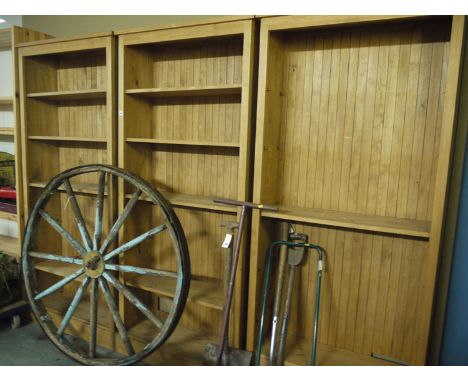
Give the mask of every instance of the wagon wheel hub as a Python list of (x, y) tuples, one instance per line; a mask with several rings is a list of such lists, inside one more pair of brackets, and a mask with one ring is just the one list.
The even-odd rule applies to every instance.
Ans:
[(92, 278), (97, 278), (103, 274), (105, 267), (105, 262), (100, 253), (98, 252), (92, 251), (87, 253), (83, 260), (83, 264), (84, 270), (86, 275)]

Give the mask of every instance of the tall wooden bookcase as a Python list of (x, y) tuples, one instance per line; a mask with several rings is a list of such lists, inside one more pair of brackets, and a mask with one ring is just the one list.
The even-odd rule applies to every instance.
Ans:
[[(253, 215), (250, 268), (248, 330), (248, 349), (254, 350), (258, 326), (260, 293), (263, 286), (263, 269), (268, 245), (279, 238), (280, 221), (288, 221), (326, 251), (319, 330), (318, 364), (385, 364), (376, 358), (383, 357), (419, 365), (425, 363), (451, 156), (466, 21), (464, 16), (441, 17), (286, 16), (261, 19), (257, 124), (253, 202), (279, 205), (278, 212), (255, 211)], [(306, 364), (310, 358), (317, 262), (310, 257), (303, 263), (298, 279), (289, 331), (290, 347), (287, 352), (286, 364)]]
[(52, 37), (43, 33), (30, 30), (26, 28), (15, 26), (8, 28), (0, 29), (0, 68), (1, 72), (0, 111), (0, 140), (3, 142), (10, 142), (14, 147), (13, 152), (15, 155), (15, 174), (17, 201), (16, 204), (16, 213), (12, 213), (0, 211), (0, 219), (14, 222), (16, 225), (15, 229), (8, 230), (9, 234), (0, 236), (0, 251), (15, 257), (19, 257), (20, 253), (20, 245), (22, 238), (22, 228), (24, 224), (22, 194), (21, 161), (21, 153), (19, 121), (19, 82), (17, 59), (17, 45), (24, 42), (40, 40)]
[[(207, 342), (217, 342), (220, 331), (224, 298), (223, 280), (225, 251), (220, 247), (226, 231), (219, 225), (224, 221), (238, 221), (237, 209), (213, 203), (214, 197), (249, 200), (249, 174), (251, 143), (252, 84), (254, 57), (254, 21), (247, 19), (231, 19), (208, 24), (179, 26), (149, 30), (118, 32), (119, 41), (119, 166), (141, 176), (157, 188), (172, 203), (181, 222), (188, 241), (191, 262), (192, 278), (187, 307), (172, 340), (153, 356), (155, 361), (170, 349), (170, 344), (180, 338), (177, 333), (184, 333), (191, 359), (201, 363), (203, 349)], [(229, 337), (233, 346), (241, 346), (245, 332), (245, 286), (246, 258), (244, 250), (239, 266)], [(155, 299), (158, 306), (164, 306), (164, 297), (171, 297), (163, 284), (149, 283), (142, 277), (129, 279), (127, 283), (146, 295), (146, 300)], [(148, 201), (140, 200), (138, 220), (126, 221), (124, 239), (129, 239), (136, 225), (156, 219), (145, 206)], [(119, 189), (119, 208), (121, 211), (128, 197), (128, 190)], [(164, 243), (154, 239), (153, 251), (165, 250)], [(185, 350), (182, 344), (173, 356), (181, 357)], [(146, 262), (151, 265), (155, 260), (147, 257)]]
[[(21, 114), (21, 126), (24, 204), (25, 220), (49, 180), (64, 170), (80, 165), (97, 163), (116, 165), (116, 112), (115, 108), (116, 80), (116, 59), (115, 38), (110, 32), (73, 38), (55, 39), (20, 45), (18, 49)], [(73, 178), (72, 184), (87, 227), (94, 227), (95, 207), (98, 180), (93, 173)], [(61, 254), (71, 250), (69, 244), (48, 225), (41, 221), (34, 246), (38, 251)], [(79, 234), (65, 189), (50, 198), (48, 208), (50, 213), (67, 227), (76, 238)], [(75, 282), (67, 285), (60, 292), (46, 298), (44, 302), (52, 318), (59, 323), (67, 309), (79, 284)], [(39, 273), (38, 285), (45, 287), (74, 271), (73, 265), (47, 261), (35, 263)], [(85, 296), (77, 309), (68, 329), (72, 334), (87, 338), (89, 323), (89, 296)], [(112, 317), (102, 308), (97, 321), (102, 329), (98, 343), (111, 349), (114, 343)], [(115, 219), (116, 207), (115, 188), (109, 183), (104, 204), (104, 213), (103, 229), (106, 233)]]

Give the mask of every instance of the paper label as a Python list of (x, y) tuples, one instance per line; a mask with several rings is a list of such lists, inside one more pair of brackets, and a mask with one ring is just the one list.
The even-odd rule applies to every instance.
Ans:
[(323, 267), (322, 262), (322, 260), (319, 260), (318, 265), (318, 271), (322, 271)]
[(233, 235), (228, 233), (228, 235), (227, 233), (222, 244), (222, 248), (229, 248)]

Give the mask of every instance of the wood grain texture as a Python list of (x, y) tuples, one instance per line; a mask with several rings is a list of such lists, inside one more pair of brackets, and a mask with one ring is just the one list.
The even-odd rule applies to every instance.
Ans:
[[(232, 221), (236, 219), (237, 210), (213, 204), (212, 200), (216, 197), (247, 200), (249, 185), (249, 154), (251, 150), (251, 111), (252, 97), (254, 35), (252, 21), (223, 23), (130, 33), (119, 36), (119, 89), (120, 166), (141, 176), (162, 192), (175, 207), (188, 241), (192, 267), (192, 278), (197, 290), (211, 290), (214, 284), (222, 291), (225, 253), (220, 246), (226, 232), (219, 226), (222, 221)], [(209, 293), (203, 298), (189, 298), (181, 323), (187, 329), (216, 335), (221, 327), (221, 312), (219, 308), (225, 296)], [(244, 280), (245, 259), (243, 250), (235, 293), (230, 331), (231, 344), (238, 347), (243, 340)], [(168, 238), (161, 235), (148, 248), (146, 258), (144, 250), (130, 260), (174, 270), (176, 265)], [(161, 219), (147, 200), (137, 204), (139, 218), (126, 224), (125, 240), (135, 236), (139, 229), (154, 227)], [(146, 286), (142, 297), (152, 301), (151, 294), (160, 293)], [(127, 189), (122, 191), (127, 196), (119, 201), (121, 209), (132, 190)], [(126, 316), (133, 316), (133, 312), (126, 309)]]
[[(253, 202), (277, 204), (280, 211), (254, 215), (252, 243), (250, 287), (248, 347), (254, 349), (265, 256), (269, 242), (278, 238), (280, 220), (290, 220), (299, 232), (308, 232), (310, 242), (320, 244), (327, 252), (323, 289), (319, 342), (331, 347), (368, 355), (375, 352), (410, 364), (424, 364), (425, 360), (438, 254), (438, 241), (443, 217), (446, 179), (451, 151), (451, 140), (458, 87), (457, 74), (461, 64), (460, 50), (465, 19), (446, 17), (375, 18), (371, 17), (274, 17), (262, 19), (260, 38), (259, 94), (257, 118), (257, 136)], [(310, 262), (302, 267), (293, 306), (295, 310), (289, 334), (300, 342), (311, 337), (316, 270)]]

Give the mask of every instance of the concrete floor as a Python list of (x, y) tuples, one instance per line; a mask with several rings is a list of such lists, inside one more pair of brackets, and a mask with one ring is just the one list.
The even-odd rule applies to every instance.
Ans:
[(0, 320), (0, 366), (71, 366), (79, 364), (71, 359), (56, 348), (46, 336), (38, 325), (34, 323), (29, 323), (17, 329), (11, 329), (9, 320)]

